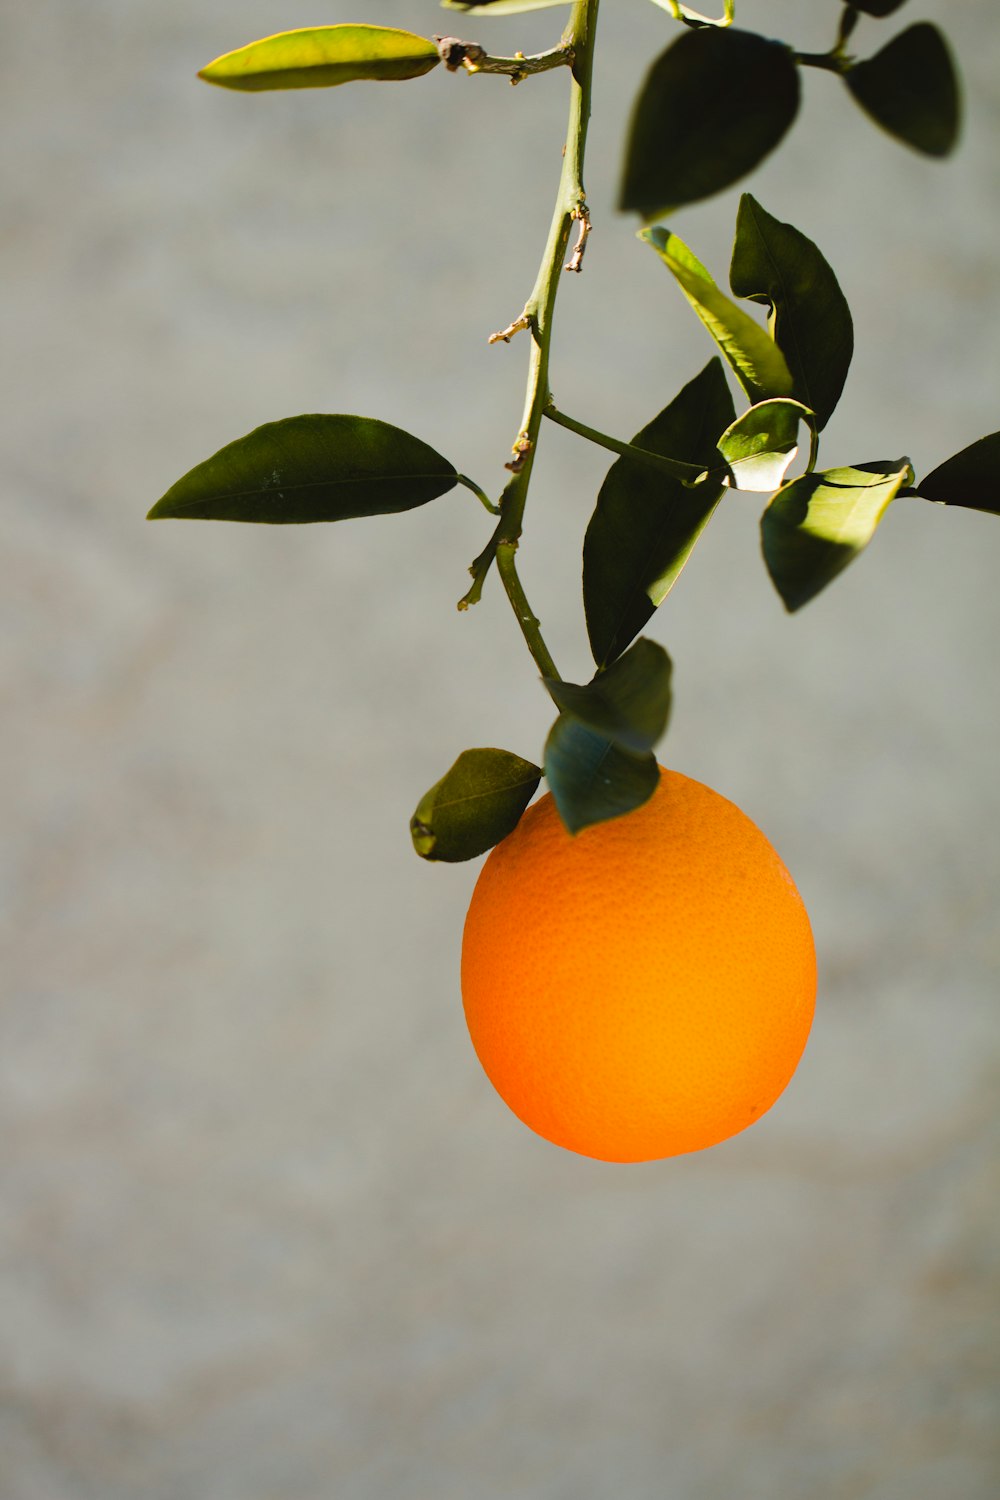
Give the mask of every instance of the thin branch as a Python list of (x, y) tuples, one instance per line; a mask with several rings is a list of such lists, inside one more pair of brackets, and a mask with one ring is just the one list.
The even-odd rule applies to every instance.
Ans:
[(480, 601), (485, 580), (496, 556), (500, 528), (498, 524), (485, 549), (473, 561), (468, 570), (473, 579), (473, 583), (467, 592), (457, 603), (458, 610), (463, 612)]
[[(513, 550), (520, 536), (532, 469), (544, 408), (549, 399), (548, 374), (553, 317), (561, 273), (575, 222), (579, 223), (587, 209), (582, 174), (591, 102), (594, 46), (599, 0), (574, 0), (571, 16), (560, 46), (566, 61), (572, 59), (572, 83), (561, 174), (547, 241), (532, 292), (521, 317), (498, 337), (502, 339), (522, 328), (530, 333), (529, 366), (524, 409), (512, 460), (508, 465), (511, 475), (500, 500), (501, 516), (492, 538), (470, 567), (474, 583), (458, 606), (463, 609), (479, 601), (486, 576), (494, 561), (506, 571), (505, 587), (517, 611)], [(539, 649), (548, 657), (540, 637), (529, 645), (537, 662)], [(526, 614), (517, 614), (524, 632)]]
[(501, 543), (497, 549), (496, 556), (497, 568), (529, 650), (543, 678), (561, 680), (552, 657), (541, 635), (540, 622), (530, 606), (516, 569), (515, 558), (518, 543), (514, 541)]
[(574, 224), (587, 210), (582, 177), (584, 152), (591, 106), (594, 42), (600, 0), (576, 0), (562, 44), (574, 53), (573, 77), (561, 175), (548, 239), (531, 296), (526, 304), (523, 316), (528, 319), (531, 338), (525, 406), (515, 451), (519, 461), (501, 501), (503, 541), (516, 541), (520, 534), (535, 450), (545, 405), (549, 399), (548, 372), (553, 318), (561, 271)]
[(454, 72), (462, 68), (469, 74), (484, 73), (508, 76), (513, 86), (525, 78), (565, 66), (573, 66), (575, 49), (565, 43), (541, 53), (527, 56), (520, 52), (511, 57), (492, 56), (478, 43), (465, 42), (456, 37), (434, 35), (433, 39), (448, 70)]
[(490, 335), (488, 341), (491, 345), (502, 341), (508, 344), (519, 331), (530, 329), (531, 324), (527, 309), (522, 314), (504, 329)]
[(584, 203), (572, 214), (578, 225), (577, 239), (570, 258), (564, 267), (565, 271), (578, 273), (581, 271), (588, 238), (593, 228), (589, 209)]

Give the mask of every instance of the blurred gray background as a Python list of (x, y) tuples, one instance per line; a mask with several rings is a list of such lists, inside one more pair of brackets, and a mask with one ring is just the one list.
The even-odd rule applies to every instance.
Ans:
[[(494, 493), (520, 417), (526, 347), (485, 344), (523, 306), (544, 240), (564, 129), (565, 82), (431, 76), (409, 84), (245, 97), (199, 85), (194, 71), (221, 51), (290, 26), (371, 19), (531, 50), (556, 40), (565, 12), (476, 21), (419, 0), (30, 0), (0, 0), (3, 316), (2, 846), (0, 1492), (4, 1500), (676, 1500), (926, 1500), (997, 1493), (995, 1007), (1000, 971), (999, 591), (1000, 527), (994, 518), (910, 501), (895, 506), (867, 554), (806, 611), (786, 617), (759, 560), (756, 497), (732, 496), (651, 631), (675, 656), (677, 708), (661, 758), (729, 795), (765, 828), (794, 873), (814, 918), (822, 975), (814, 1035), (792, 1086), (759, 1126), (708, 1153), (629, 1169), (584, 1161), (532, 1137), (491, 1092), (466, 1039), (457, 979), (461, 926), (476, 867), (426, 867), (411, 853), (406, 823), (419, 796), (467, 745), (500, 744), (537, 759), (552, 712), (494, 579), (477, 610), (454, 612), (490, 521), (463, 490), (410, 515), (321, 529), (145, 524), (144, 511), (184, 470), (263, 421), (312, 410), (373, 414), (418, 432)], [(769, 210), (815, 237), (838, 272), (858, 322), (855, 369), (822, 450), (827, 465), (910, 454), (919, 473), (1000, 424), (1000, 15), (993, 0), (922, 0), (855, 35), (861, 53), (917, 18), (946, 22), (967, 78), (967, 130), (952, 163), (927, 162), (874, 130), (833, 77), (811, 72), (794, 134), (748, 184)], [(667, 274), (613, 210), (621, 141), (639, 74), (676, 27), (644, 0), (606, 0), (588, 181), (596, 225), (583, 276), (563, 285), (552, 386), (566, 411), (623, 436), (648, 421), (713, 352)], [(590, 672), (579, 592), (579, 546), (607, 456), (552, 428), (540, 453), (521, 565), (564, 675)], [(840, 4), (740, 0), (740, 20), (813, 48), (830, 44)], [(726, 274), (736, 195), (682, 213), (674, 225), (719, 276)]]

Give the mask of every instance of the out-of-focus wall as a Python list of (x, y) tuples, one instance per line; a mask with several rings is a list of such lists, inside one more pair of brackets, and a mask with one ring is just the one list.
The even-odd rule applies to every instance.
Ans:
[[(545, 234), (563, 130), (564, 84), (430, 75), (406, 86), (241, 97), (197, 84), (194, 70), (222, 50), (296, 24), (368, 19), (530, 49), (552, 42), (562, 11), (490, 21), (441, 12), (430, 0), (333, 0), (325, 9), (260, 0), (6, 0), (0, 20), (3, 312), (2, 844), (0, 1494), (16, 1500), (596, 1500), (992, 1497), (996, 1138), (991, 1129), (1000, 958), (997, 743), (1000, 522), (983, 515), (900, 501), (858, 564), (801, 615), (787, 618), (760, 565), (754, 497), (725, 503), (651, 631), (675, 657), (677, 708), (661, 757), (742, 804), (781, 849), (813, 913), (822, 970), (817, 1021), (803, 1065), (777, 1107), (754, 1130), (704, 1155), (627, 1169), (580, 1160), (532, 1137), (494, 1096), (470, 1051), (456, 983), (461, 922), (476, 868), (425, 868), (410, 851), (406, 822), (418, 797), (468, 744), (500, 744), (537, 758), (552, 713), (494, 580), (477, 610), (454, 612), (489, 521), (464, 491), (407, 516), (305, 530), (143, 523), (145, 509), (188, 467), (263, 421), (312, 409), (375, 414), (419, 433), (494, 492), (520, 415), (525, 349), (485, 344), (523, 305)], [(816, 238), (838, 272), (857, 319), (855, 371), (823, 445), (829, 464), (909, 453), (919, 472), (1000, 424), (999, 16), (992, 0), (927, 0), (855, 34), (864, 51), (917, 18), (947, 23), (967, 80), (968, 127), (953, 162), (927, 162), (875, 132), (831, 76), (811, 73), (793, 136), (748, 184), (767, 207)], [(552, 384), (564, 409), (618, 434), (646, 423), (712, 351), (666, 274), (613, 210), (621, 140), (639, 73), (675, 25), (643, 0), (606, 0), (587, 184), (596, 223), (583, 275), (563, 286)], [(554, 429), (544, 435), (521, 557), (525, 581), (565, 675), (589, 673), (579, 593), (579, 544), (607, 456)], [(840, 6), (740, 0), (740, 20), (814, 48), (829, 43)], [(679, 214), (676, 229), (723, 276), (736, 204), (734, 194)]]

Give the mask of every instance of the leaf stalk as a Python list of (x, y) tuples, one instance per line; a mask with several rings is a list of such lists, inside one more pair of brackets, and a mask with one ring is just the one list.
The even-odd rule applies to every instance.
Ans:
[(843, 75), (849, 71), (852, 65), (852, 59), (837, 49), (827, 53), (793, 53), (794, 61), (798, 66), (818, 69), (832, 72), (839, 75)]
[(706, 26), (724, 27), (732, 24), (735, 17), (735, 0), (724, 0), (724, 15), (720, 18), (709, 17), (676, 0), (654, 0), (654, 3), (670, 13), (674, 19), (694, 28)]
[(689, 486), (699, 483), (711, 473), (701, 466), (659, 455), (603, 433), (563, 413), (549, 400), (544, 409), (544, 417), (607, 450), (659, 471), (681, 481)]
[(500, 515), (500, 508), (492, 502), (480, 486), (464, 474), (457, 474), (457, 482), (472, 492), (487, 511), (494, 515)]

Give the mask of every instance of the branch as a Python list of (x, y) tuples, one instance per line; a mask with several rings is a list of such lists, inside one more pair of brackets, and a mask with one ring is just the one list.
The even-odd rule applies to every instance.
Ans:
[[(525, 328), (530, 338), (529, 369), (522, 422), (513, 450), (515, 457), (507, 466), (512, 473), (500, 501), (501, 516), (489, 543), (470, 568), (474, 584), (458, 605), (463, 610), (479, 600), (486, 575), (495, 561), (535, 662), (552, 662), (539, 632), (537, 620), (525, 601), (514, 566), (514, 554), (521, 531), (536, 448), (545, 408), (550, 399), (548, 373), (553, 317), (560, 280), (574, 225), (580, 225), (577, 252), (586, 241), (588, 216), (582, 176), (584, 154), (591, 107), (594, 41), (600, 0), (575, 0), (570, 20), (560, 47), (545, 56), (573, 62), (570, 104), (561, 174), (548, 238), (531, 295), (520, 318), (498, 337), (503, 338)], [(542, 675), (558, 677), (554, 665)]]
[(577, 224), (577, 238), (570, 259), (564, 267), (565, 271), (580, 273), (582, 270), (587, 241), (593, 227), (588, 207), (584, 203), (578, 209), (574, 210), (573, 217)]
[(572, 66), (575, 54), (572, 45), (563, 43), (542, 53), (527, 56), (520, 52), (511, 57), (492, 56), (478, 43), (465, 42), (456, 37), (434, 35), (432, 39), (438, 47), (439, 54), (448, 71), (455, 72), (462, 68), (470, 74), (481, 73), (507, 75), (514, 86), (525, 78), (564, 66)]
[(496, 549), (496, 561), (498, 570), (529, 650), (543, 678), (556, 681), (561, 680), (555, 664), (541, 635), (540, 622), (530, 606), (516, 570), (515, 561), (518, 542), (503, 542)]

